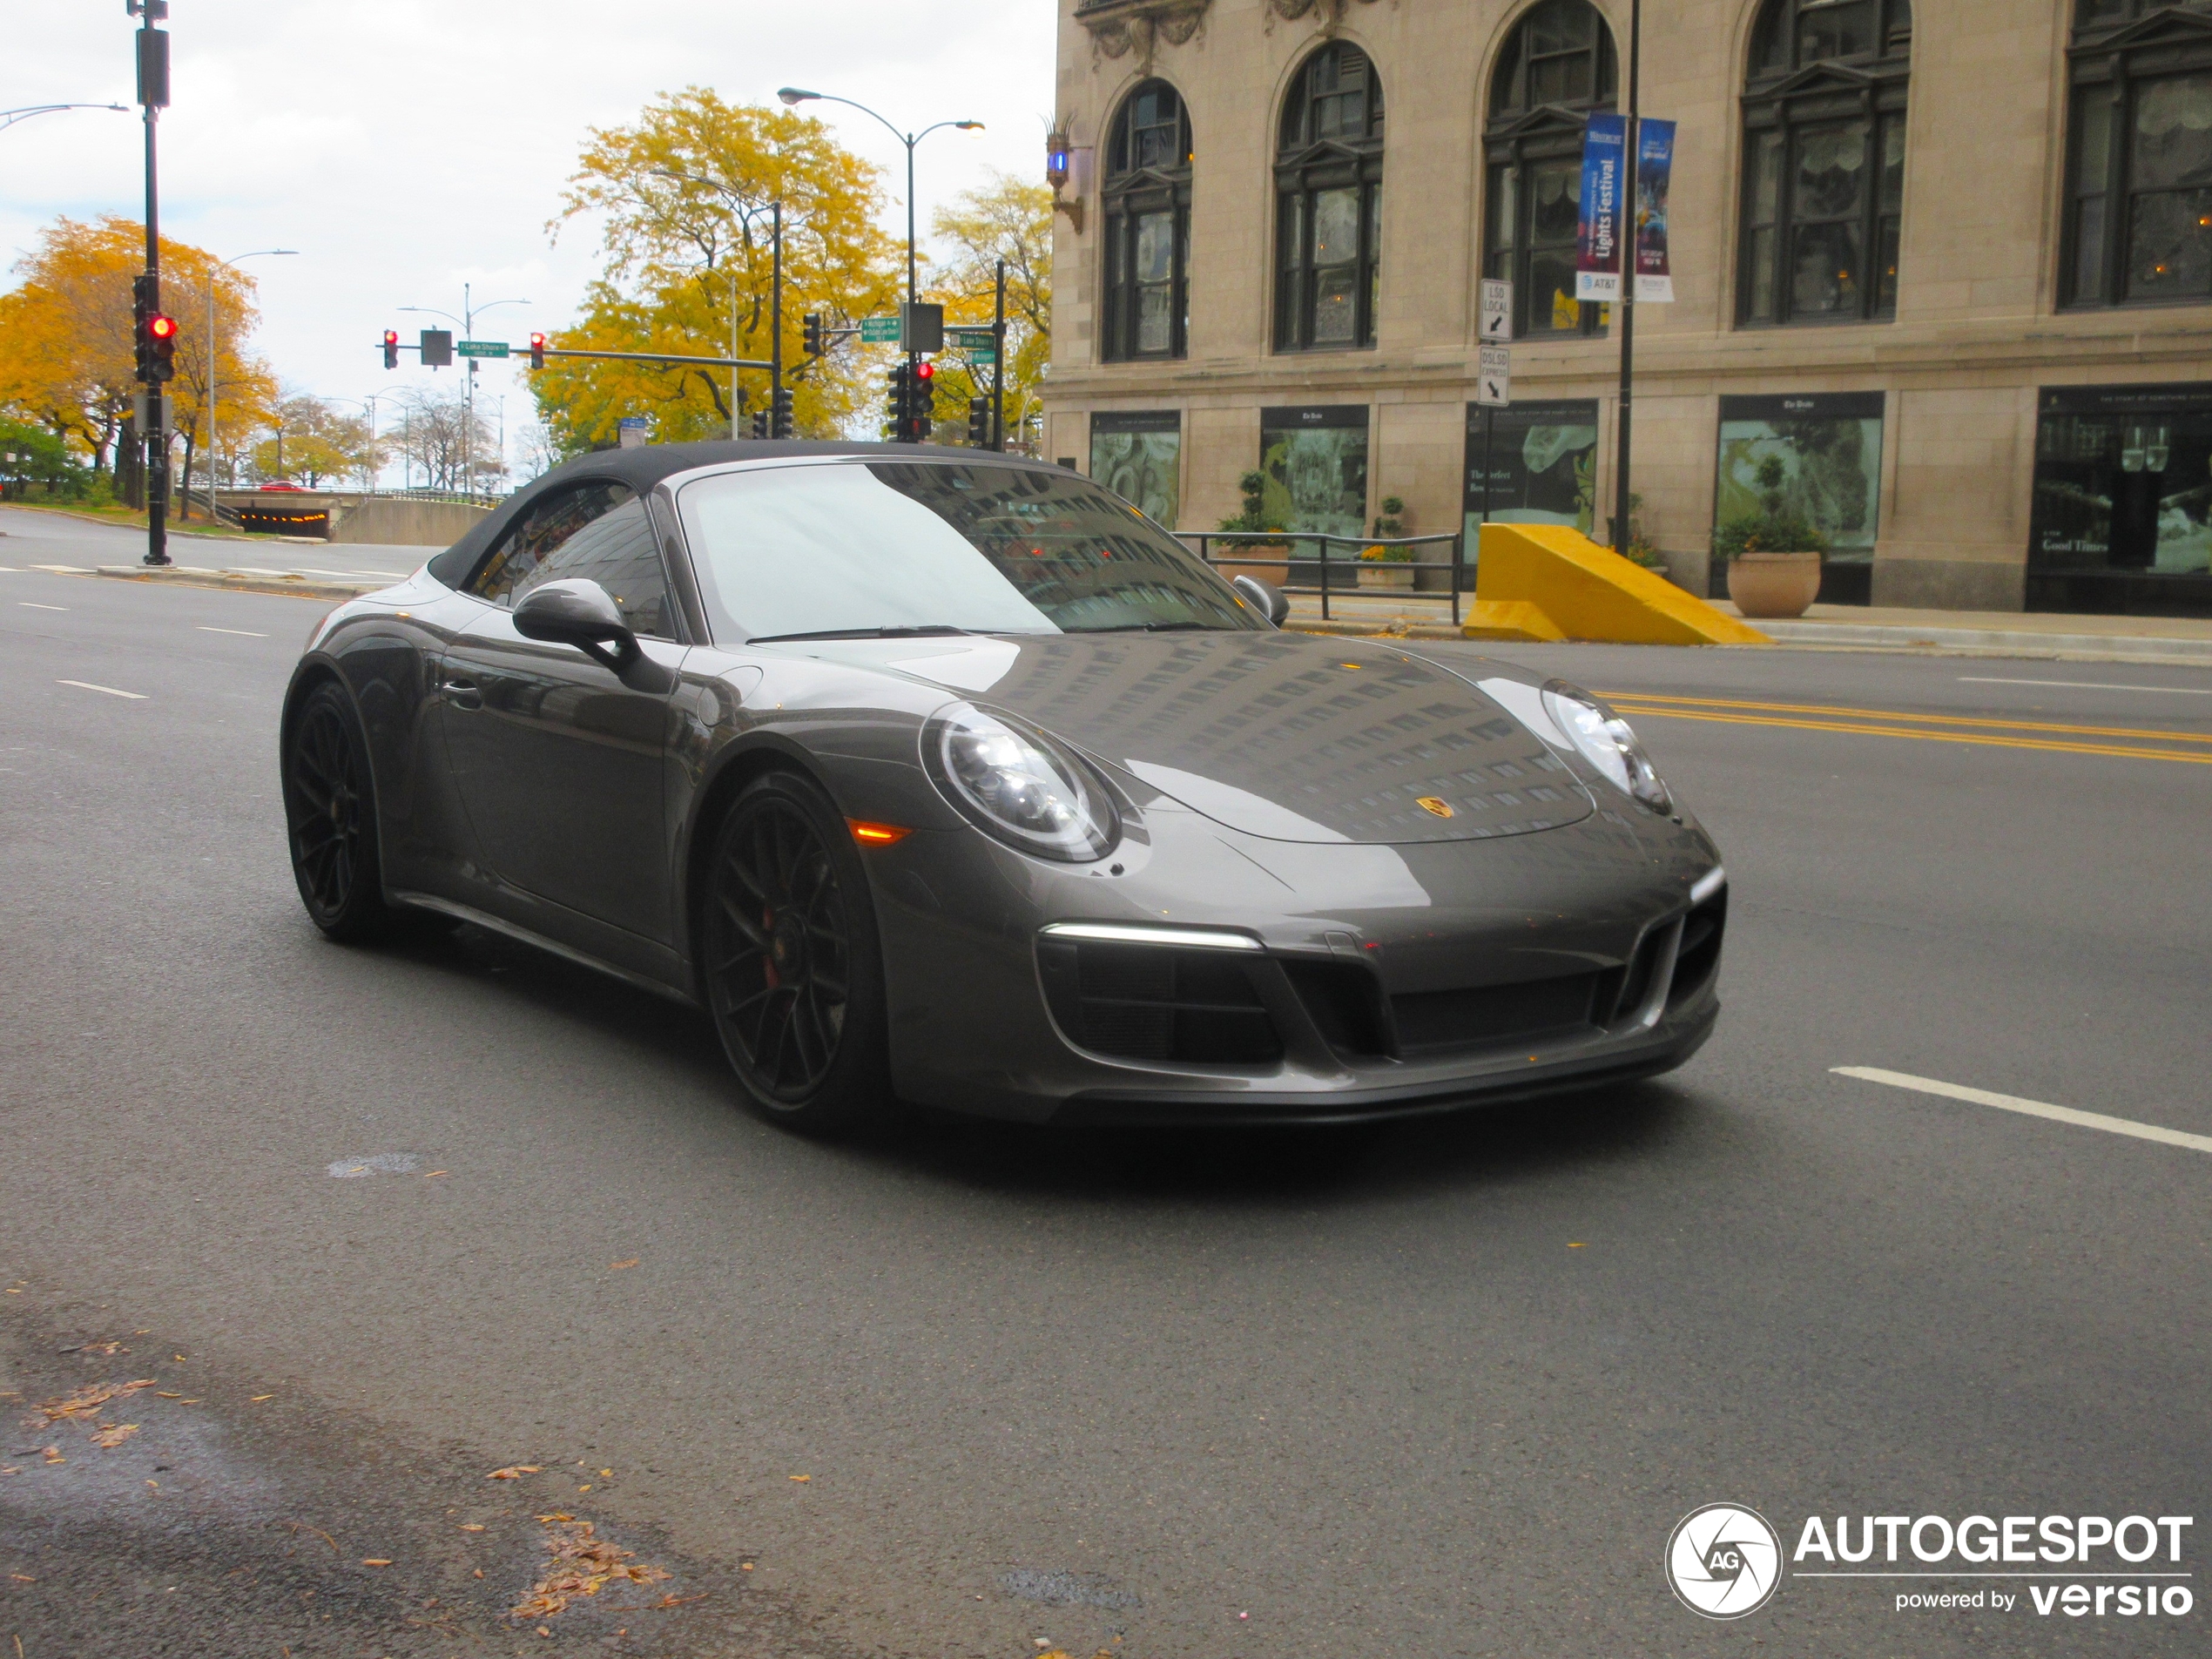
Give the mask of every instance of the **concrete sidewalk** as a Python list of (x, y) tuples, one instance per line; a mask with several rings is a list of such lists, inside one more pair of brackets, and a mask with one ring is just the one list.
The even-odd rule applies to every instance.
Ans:
[[(1778, 647), (2081, 660), (2134, 661), (2212, 665), (2212, 619), (2017, 612), (1953, 611), (1816, 604), (1801, 619), (1754, 622)], [(1318, 594), (1293, 594), (1289, 627), (1306, 631), (1426, 638), (1460, 638), (1450, 620), (1449, 596), (1352, 592), (1330, 595), (1330, 618), (1324, 622)], [(1713, 602), (1724, 615), (1740, 615), (1732, 603)], [(1473, 595), (1461, 595), (1462, 616)]]

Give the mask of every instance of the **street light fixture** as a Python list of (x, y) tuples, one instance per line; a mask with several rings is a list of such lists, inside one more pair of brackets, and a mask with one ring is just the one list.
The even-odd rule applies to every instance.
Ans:
[[(472, 300), (472, 285), (464, 282), (464, 314), (460, 317), (436, 308), (408, 306), (398, 308), (402, 311), (439, 315), (462, 324), (464, 340), (474, 339), (474, 317), (502, 306), (531, 304), (528, 299), (508, 299), (475, 307)], [(477, 359), (469, 357), (466, 391), (467, 436), (463, 446), (466, 493), (471, 504), (474, 501), (474, 467), (475, 444), (477, 434), (474, 420), (474, 393), (477, 374)]]
[[(279, 249), (256, 251), (217, 262), (208, 273), (207, 342), (207, 393), (208, 435), (206, 473), (210, 521), (220, 522), (215, 498), (215, 468), (217, 454), (217, 381), (216, 273), (252, 257), (296, 256), (298, 250)], [(188, 504), (188, 476), (185, 493)]]
[(0, 111), (0, 131), (3, 131), (20, 122), (42, 114), (83, 109), (100, 109), (130, 113), (130, 107), (119, 104), (100, 105), (88, 103), (63, 103), (32, 106), (25, 106)]
[[(778, 97), (785, 105), (793, 107), (805, 101), (824, 101), (841, 104), (870, 115), (898, 138), (905, 147), (907, 158), (907, 298), (909, 311), (917, 301), (916, 211), (914, 195), (914, 151), (920, 141), (941, 127), (968, 131), (982, 131), (985, 124), (973, 120), (944, 120), (912, 133), (905, 133), (877, 111), (850, 98), (788, 86), (779, 89)], [(910, 372), (918, 361), (918, 354), (910, 350), (906, 354)]]

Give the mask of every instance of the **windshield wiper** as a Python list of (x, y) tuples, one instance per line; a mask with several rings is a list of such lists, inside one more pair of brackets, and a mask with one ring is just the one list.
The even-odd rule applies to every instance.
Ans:
[(1136, 631), (1157, 632), (1161, 631), (1219, 631), (1215, 624), (1197, 621), (1156, 621), (1069, 628), (1062, 631), (1075, 633)]
[(771, 636), (753, 636), (745, 643), (751, 644), (826, 639), (894, 638), (968, 635), (972, 631), (949, 624), (928, 624), (911, 625), (892, 624), (876, 627), (792, 632)]

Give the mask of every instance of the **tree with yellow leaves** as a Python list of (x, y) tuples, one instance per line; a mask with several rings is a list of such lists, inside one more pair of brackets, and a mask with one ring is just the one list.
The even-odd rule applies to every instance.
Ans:
[[(1051, 265), (1053, 199), (1049, 188), (996, 172), (988, 185), (964, 192), (933, 215), (934, 234), (950, 244), (950, 255), (933, 286), (931, 297), (945, 304), (947, 323), (988, 324), (994, 319), (997, 265), (1006, 264), (1008, 334), (1004, 382), (1006, 428), (1010, 440), (1021, 430), (1025, 415), (1035, 405), (1050, 350)], [(939, 361), (936, 379), (940, 434), (964, 433), (968, 400), (989, 395), (991, 371), (948, 358)]]
[[(58, 218), (15, 267), (21, 284), (0, 297), (0, 406), (83, 447), (103, 469), (121, 435), (137, 382), (132, 281), (144, 266), (144, 227), (116, 215), (91, 224)], [(276, 381), (266, 363), (246, 349), (257, 318), (253, 278), (218, 263), (201, 248), (163, 239), (163, 304), (179, 323), (175, 378), (167, 388), (174, 407), (173, 439), (182, 443), (187, 478), (204, 436), (211, 355), (223, 409), (233, 414), (240, 434), (259, 423), (276, 402)], [(213, 285), (215, 338), (208, 340), (208, 296)]]
[[(555, 347), (766, 360), (771, 356), (771, 203), (781, 202), (784, 248), (784, 359), (800, 432), (833, 433), (868, 394), (858, 368), (807, 362), (801, 351), (803, 314), (819, 311), (835, 327), (894, 306), (898, 290), (894, 245), (873, 221), (881, 200), (879, 170), (840, 147), (819, 120), (771, 107), (726, 104), (710, 90), (694, 88), (657, 98), (632, 125), (591, 130), (552, 231), (581, 214), (601, 217), (605, 268), (588, 290), (581, 320), (550, 340)], [(650, 413), (663, 442), (728, 436), (733, 422), (729, 370), (556, 359), (530, 378), (543, 422), (558, 452), (571, 455), (614, 440), (621, 416)], [(739, 372), (742, 406), (765, 407), (766, 374)]]

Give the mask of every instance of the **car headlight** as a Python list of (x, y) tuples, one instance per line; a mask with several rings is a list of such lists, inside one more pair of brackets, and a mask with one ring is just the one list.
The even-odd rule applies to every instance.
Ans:
[(1114, 804), (1084, 764), (1042, 732), (963, 704), (933, 719), (923, 734), (924, 754), (933, 778), (955, 806), (986, 833), (1024, 853), (1067, 862), (1089, 862), (1101, 858), (1115, 846), (1120, 828)]
[(1672, 812), (1671, 796), (1630, 726), (1594, 695), (1561, 680), (1545, 686), (1542, 695), (1547, 712), (1575, 748), (1615, 786), (1657, 813)]

